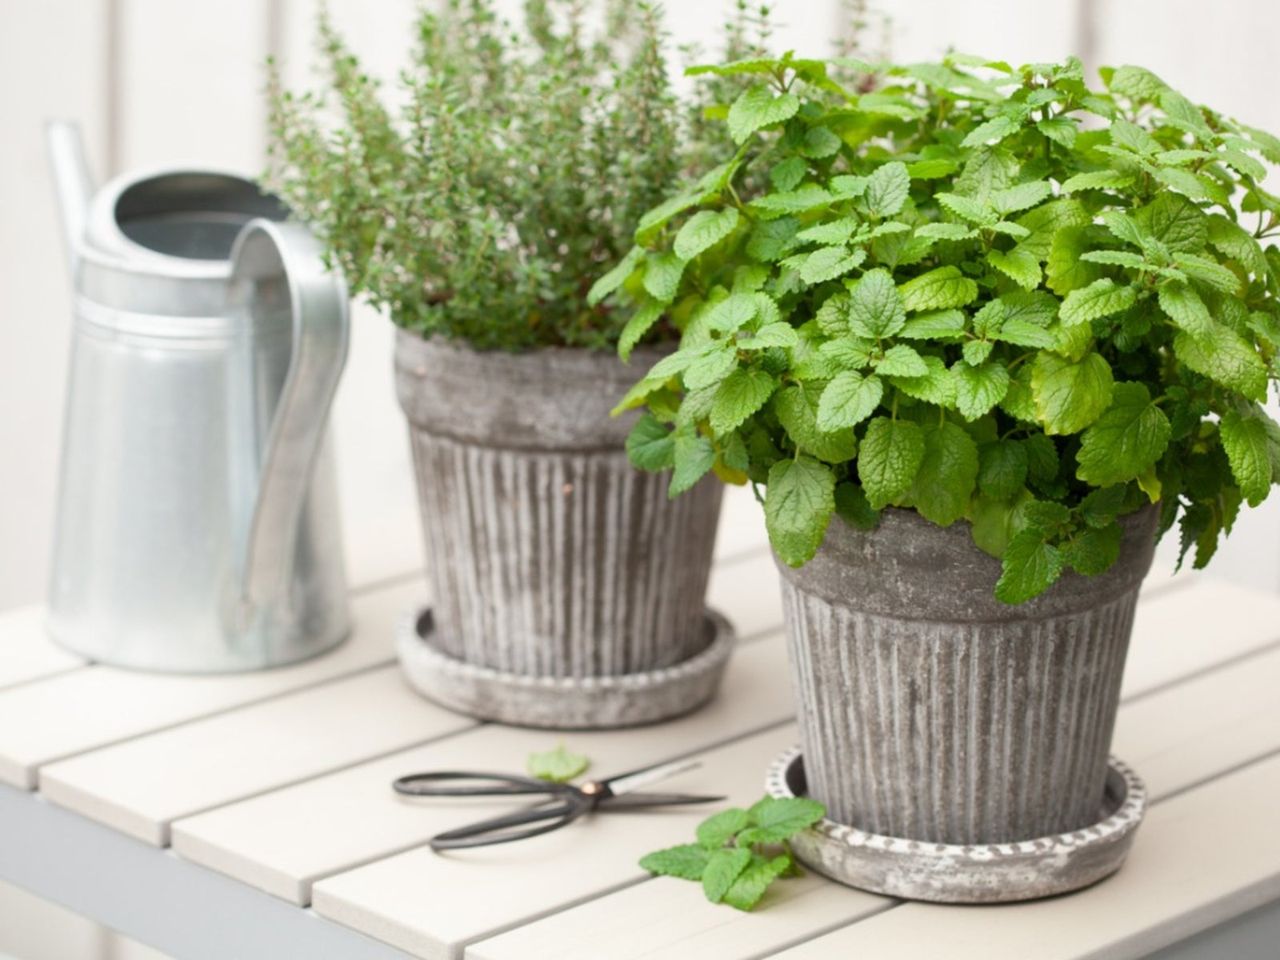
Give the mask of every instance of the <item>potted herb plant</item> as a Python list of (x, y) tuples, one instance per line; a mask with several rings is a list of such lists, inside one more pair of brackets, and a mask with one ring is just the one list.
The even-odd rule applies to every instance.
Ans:
[(881, 69), (879, 87), (861, 94), (836, 83), (826, 63), (792, 58), (746, 60), (697, 71), (754, 81), (723, 113), (734, 161), (641, 219), (636, 249), (595, 292), (633, 308), (622, 351), (654, 322), (681, 329), (680, 350), (652, 364), (617, 409), (647, 408), (628, 444), (637, 467), (674, 471), (689, 484), (709, 470), (757, 486), (780, 569), (809, 791), (836, 822), (888, 837), (961, 845), (1005, 843), (1072, 831), (1097, 821), (1136, 597), (1158, 536), (1178, 523), (1183, 547), (1204, 565), (1244, 504), (1262, 502), (1280, 470), (1280, 429), (1262, 410), (1280, 346), (1280, 254), (1260, 244), (1280, 230), (1280, 199), (1262, 189), (1263, 159), (1280, 162), (1280, 140), (1193, 104), (1150, 72), (1134, 67), (1102, 70), (1105, 90), (1087, 87), (1080, 61), (1019, 67), (954, 55), (940, 62)]
[[(624, 445), (631, 424), (610, 420), (609, 411), (631, 381), (612, 356), (628, 318), (615, 309), (586, 300), (593, 278), (630, 247), (630, 226), (705, 149), (693, 127), (701, 115), (675, 98), (669, 83), (659, 12), (636, 0), (611, 1), (598, 36), (586, 28), (587, 5), (528, 2), (522, 29), (500, 20), (489, 0), (451, 0), (438, 12), (421, 12), (412, 62), (403, 74), (402, 114), (384, 107), (378, 89), (326, 19), (319, 30), (329, 89), (300, 96), (274, 89), (271, 182), (301, 216), (315, 226), (352, 289), (386, 311), (399, 328), (395, 361), (399, 400), (409, 420), (432, 588), (432, 610), (408, 623), (399, 650), (410, 677), (428, 696), (476, 716), (529, 725), (608, 726), (650, 721), (686, 712), (712, 696), (730, 650), (731, 628), (703, 607), (721, 494), (717, 484), (688, 476), (640, 476), (629, 468)], [(672, 350), (675, 329), (666, 323), (649, 327), (638, 350), (649, 362)], [(678, 282), (677, 260), (666, 258), (644, 281), (659, 295)], [(689, 495), (669, 501), (668, 485)]]

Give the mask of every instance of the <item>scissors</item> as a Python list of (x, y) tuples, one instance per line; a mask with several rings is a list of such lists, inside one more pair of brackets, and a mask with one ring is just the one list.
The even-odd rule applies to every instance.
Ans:
[(717, 802), (725, 797), (667, 793), (635, 793), (638, 788), (670, 778), (698, 767), (701, 762), (686, 760), (652, 766), (602, 780), (586, 780), (580, 786), (512, 775), (450, 771), (420, 773), (398, 778), (392, 785), (399, 794), (410, 796), (451, 797), (541, 795), (545, 798), (532, 807), (509, 814), (483, 820), (438, 834), (428, 842), (433, 850), (443, 850), (485, 846), (528, 838), (556, 830), (597, 809), (634, 809), (655, 806)]

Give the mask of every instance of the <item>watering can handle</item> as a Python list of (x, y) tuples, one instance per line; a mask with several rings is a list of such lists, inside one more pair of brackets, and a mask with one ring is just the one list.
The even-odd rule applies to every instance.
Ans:
[(292, 573), (302, 509), (325, 438), (329, 411), (346, 360), (348, 345), (348, 295), (342, 280), (325, 269), (318, 240), (301, 224), (255, 219), (242, 228), (231, 251), (233, 307), (253, 311), (265, 281), (287, 291), (292, 328), (292, 356), (270, 429), (242, 566), (241, 613), (247, 620), (257, 616), (283, 595)]

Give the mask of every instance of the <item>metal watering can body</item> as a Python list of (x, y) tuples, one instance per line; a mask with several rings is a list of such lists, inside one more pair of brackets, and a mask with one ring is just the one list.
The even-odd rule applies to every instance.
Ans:
[(315, 655), (338, 643), (350, 632), (334, 470), (326, 436), (328, 412), (347, 352), (347, 296), (342, 283), (325, 272), (316, 241), (304, 227), (284, 222), (285, 208), (246, 179), (212, 171), (165, 171), (119, 177), (92, 196), (75, 128), (55, 124), (49, 137), (72, 263), (75, 310), (49, 606), (49, 629), (57, 642), (94, 661), (144, 670), (215, 673), (273, 666)]

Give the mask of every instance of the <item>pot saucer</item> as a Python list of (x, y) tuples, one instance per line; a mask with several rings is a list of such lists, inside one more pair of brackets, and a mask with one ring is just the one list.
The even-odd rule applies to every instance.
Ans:
[[(1120, 868), (1146, 811), (1147, 799), (1144, 783), (1124, 764), (1112, 757), (1097, 822), (1080, 830), (1017, 842), (979, 845), (953, 845), (875, 835), (825, 819), (791, 840), (796, 856), (813, 870), (846, 885), (899, 898), (949, 903), (995, 903), (1029, 900), (1077, 890), (1107, 877)], [(775, 759), (766, 781), (766, 792), (775, 797), (804, 796), (806, 785), (800, 748), (792, 748)]]
[(573, 678), (518, 674), (467, 663), (440, 650), (432, 641), (433, 626), (430, 610), (420, 608), (402, 619), (396, 631), (396, 651), (407, 680), (418, 692), (443, 706), (477, 718), (519, 726), (567, 729), (606, 729), (650, 724), (691, 712), (710, 700), (716, 691), (735, 641), (733, 626), (720, 614), (708, 609), (704, 615), (708, 644), (699, 654), (670, 667), (637, 673)]

